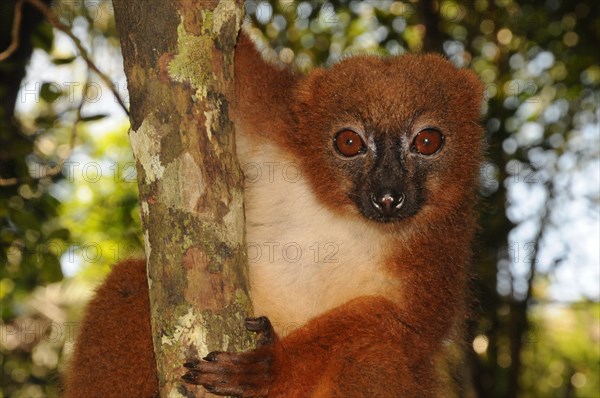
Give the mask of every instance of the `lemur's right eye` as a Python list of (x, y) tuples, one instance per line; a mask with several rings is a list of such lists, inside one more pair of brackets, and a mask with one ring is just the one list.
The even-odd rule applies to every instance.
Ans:
[(366, 152), (366, 146), (363, 140), (359, 134), (354, 131), (346, 129), (338, 132), (334, 138), (334, 145), (336, 149), (342, 156), (347, 157), (353, 157)]
[(444, 135), (440, 132), (434, 129), (424, 129), (417, 134), (414, 139), (412, 145), (412, 150), (422, 155), (430, 156), (438, 152), (442, 147), (444, 143)]

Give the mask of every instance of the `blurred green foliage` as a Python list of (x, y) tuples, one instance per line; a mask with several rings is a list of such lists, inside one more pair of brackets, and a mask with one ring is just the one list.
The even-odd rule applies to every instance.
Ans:
[[(106, 122), (103, 113), (96, 111), (92, 89), (98, 86), (71, 48), (56, 45), (59, 38), (48, 23), (26, 6), (19, 50), (0, 65), (0, 246), (0, 397), (54, 397), (59, 395), (60, 360), (71, 348), (83, 307), (96, 285), (108, 271), (111, 264), (127, 256), (141, 256), (140, 227), (134, 164), (127, 137), (127, 123), (123, 116), (110, 123)], [(76, 28), (85, 31), (91, 44), (99, 49), (116, 44), (113, 16), (107, 1), (87, 5), (82, 2), (55, 3), (53, 9)], [(15, 1), (1, 3), (0, 48), (8, 47)], [(24, 80), (27, 65), (33, 52), (33, 57), (46, 66), (30, 72)], [(64, 272), (76, 273), (70, 278), (65, 278)], [(49, 75), (45, 69), (53, 69)]]
[[(486, 84), (486, 117), (484, 124), (489, 144), (488, 159), (481, 176), (482, 209), (480, 241), (474, 271), (475, 313), (468, 330), (473, 347), (468, 356), (473, 382), (468, 395), (481, 398), (510, 397), (600, 397), (600, 312), (597, 290), (589, 289), (590, 269), (598, 268), (590, 249), (577, 244), (597, 232), (598, 219), (600, 60), (597, 47), (600, 42), (600, 3), (594, 1), (534, 0), (378, 1), (291, 2), (245, 2), (255, 33), (265, 38), (265, 54), (304, 70), (357, 53), (395, 55), (410, 51), (440, 51), (458, 65), (472, 67)], [(92, 289), (116, 260), (142, 255), (134, 165), (126, 134), (127, 124), (117, 107), (96, 102), (93, 93), (96, 83), (72, 48), (31, 10), (25, 9), (26, 19), (19, 52), (0, 64), (0, 221), (1, 266), (0, 271), (0, 397), (58, 396), (61, 358), (67, 357), (82, 309)], [(52, 8), (81, 37), (98, 63), (117, 80), (122, 68), (104, 60), (118, 59), (118, 43), (109, 1), (74, 1), (55, 1)], [(0, 3), (0, 51), (8, 46), (14, 0)], [(569, 273), (582, 283), (575, 291), (557, 287)], [(37, 49), (27, 79), (23, 80), (32, 49)], [(34, 67), (39, 62), (56, 73), (50, 77)]]
[[(535, 307), (530, 313), (530, 318), (533, 326), (528, 334), (528, 343), (524, 349), (523, 356), (524, 365), (522, 379), (523, 384), (521, 397), (536, 397), (561, 398), (566, 396), (587, 397), (598, 397), (600, 393), (600, 368), (598, 342), (600, 335), (600, 305), (596, 303), (589, 306), (578, 304), (569, 306)], [(596, 342), (595, 346), (589, 342)]]

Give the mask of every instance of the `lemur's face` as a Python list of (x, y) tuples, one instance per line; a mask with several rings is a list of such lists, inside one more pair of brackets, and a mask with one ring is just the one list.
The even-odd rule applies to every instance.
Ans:
[(338, 168), (344, 174), (344, 178), (351, 182), (351, 187), (347, 193), (362, 215), (370, 219), (383, 222), (388, 222), (412, 216), (420, 210), (427, 197), (426, 180), (436, 161), (442, 154), (446, 138), (441, 128), (431, 123), (419, 123), (398, 134), (387, 134), (367, 125), (354, 125), (342, 128), (333, 135), (331, 144)]
[(353, 58), (352, 65), (343, 62), (326, 71), (318, 70), (307, 77), (297, 90), (299, 108), (295, 109), (297, 129), (290, 134), (290, 142), (299, 156), (306, 158), (304, 164), (317, 166), (306, 171), (318, 197), (329, 207), (341, 212), (360, 215), (376, 222), (387, 223), (409, 218), (424, 212), (452, 211), (468, 191), (477, 174), (483, 137), (477, 123), (482, 93), (481, 85), (472, 72), (457, 69), (443, 58), (431, 55), (419, 56), (414, 55), (386, 59), (367, 57)]

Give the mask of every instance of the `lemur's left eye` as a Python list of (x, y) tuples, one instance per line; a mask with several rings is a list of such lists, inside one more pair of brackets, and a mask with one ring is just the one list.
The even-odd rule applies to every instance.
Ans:
[(444, 143), (444, 137), (442, 133), (436, 130), (432, 129), (424, 129), (417, 134), (414, 139), (411, 148), (413, 151), (426, 156), (435, 154), (441, 149)]
[(366, 146), (360, 135), (354, 131), (350, 130), (341, 130), (334, 138), (334, 145), (336, 149), (342, 156), (349, 157), (353, 157), (363, 153), (366, 151)]

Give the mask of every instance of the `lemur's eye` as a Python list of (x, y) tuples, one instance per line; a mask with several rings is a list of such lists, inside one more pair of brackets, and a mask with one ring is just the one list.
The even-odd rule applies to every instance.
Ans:
[(336, 149), (342, 156), (347, 157), (353, 157), (366, 152), (366, 146), (360, 135), (354, 131), (350, 130), (341, 130), (334, 138), (334, 145)]
[(418, 153), (422, 155), (432, 155), (438, 152), (442, 147), (444, 143), (444, 138), (443, 134), (436, 130), (432, 129), (424, 129), (417, 134), (414, 139), (411, 148), (413, 151)]

